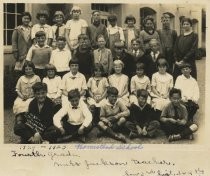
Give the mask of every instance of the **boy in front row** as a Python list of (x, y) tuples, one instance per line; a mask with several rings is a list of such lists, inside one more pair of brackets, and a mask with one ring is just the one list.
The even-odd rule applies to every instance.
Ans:
[[(69, 103), (65, 106), (64, 106), (54, 115), (53, 120), (54, 125), (60, 130), (60, 132), (61, 136), (65, 136), (62, 138), (64, 139), (60, 138), (62, 140), (68, 139), (68, 135), (73, 138), (73, 137), (77, 137), (80, 141), (84, 143), (86, 141), (85, 136), (85, 134), (89, 131), (90, 131), (92, 124), (92, 115), (87, 106), (84, 102), (80, 97), (80, 93), (78, 89), (73, 89), (68, 92), (68, 97)], [(63, 118), (67, 117), (67, 119)], [(64, 137), (66, 136), (67, 138)]]
[(129, 138), (131, 139), (139, 137), (149, 137), (151, 138), (156, 137), (156, 133), (160, 126), (160, 123), (157, 121), (152, 119), (156, 119), (154, 117), (155, 113), (153, 108), (147, 103), (147, 99), (149, 94), (147, 91), (147, 90), (142, 89), (138, 89), (137, 92), (137, 96), (138, 102), (134, 104), (134, 103), (131, 105), (130, 110), (130, 117), (129, 121), (127, 121), (125, 125), (126, 127), (129, 131)]
[(169, 97), (171, 102), (167, 105), (164, 108), (161, 115), (160, 119), (161, 123), (161, 127), (168, 137), (169, 142), (179, 140), (186, 138), (191, 138), (193, 133), (198, 129), (197, 125), (189, 121), (188, 120), (188, 115), (186, 107), (181, 103), (181, 90), (174, 88), (170, 90)]
[(28, 112), (21, 121), (17, 121), (14, 127), (14, 133), (22, 138), (22, 143), (30, 144), (48, 143), (52, 143), (56, 142), (58, 135), (58, 129), (53, 126), (53, 117), (56, 112), (60, 109), (60, 105), (55, 105), (53, 101), (49, 98), (47, 96), (47, 85), (44, 83), (38, 82), (33, 85), (33, 90), (35, 98), (31, 101), (29, 105)]
[(104, 132), (112, 138), (123, 142), (126, 143), (125, 135), (124, 137), (122, 134), (118, 134), (115, 132), (124, 126), (126, 119), (130, 114), (130, 113), (126, 106), (122, 103), (120, 99), (118, 99), (118, 90), (114, 87), (109, 87), (107, 91), (107, 99), (104, 103), (101, 108), (100, 115), (100, 120), (98, 124), (99, 128), (102, 130), (102, 134)]

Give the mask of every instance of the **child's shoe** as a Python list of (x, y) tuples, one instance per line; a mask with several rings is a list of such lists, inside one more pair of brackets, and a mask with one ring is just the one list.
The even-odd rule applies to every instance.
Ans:
[(180, 134), (172, 134), (174, 135), (170, 135), (168, 138), (169, 143), (170, 142), (180, 140), (182, 138)]

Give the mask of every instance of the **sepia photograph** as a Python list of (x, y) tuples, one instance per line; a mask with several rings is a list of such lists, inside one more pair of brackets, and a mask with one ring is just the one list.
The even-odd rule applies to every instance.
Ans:
[(82, 3), (8, 3), (4, 2), (3, 7), (3, 107), (4, 114), (3, 118), (4, 144), (202, 144), (205, 131), (206, 59), (206, 4), (175, 3), (171, 4), (165, 3)]

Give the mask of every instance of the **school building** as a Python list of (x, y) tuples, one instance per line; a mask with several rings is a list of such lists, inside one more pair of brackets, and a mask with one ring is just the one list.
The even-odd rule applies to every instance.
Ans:
[(13, 30), (16, 26), (20, 24), (20, 18), (18, 18), (21, 12), (25, 11), (29, 11), (32, 15), (32, 24), (37, 23), (36, 14), (40, 9), (44, 9), (48, 10), (50, 15), (49, 24), (53, 24), (53, 15), (55, 11), (60, 10), (64, 12), (67, 21), (70, 17), (69, 13), (73, 5), (78, 5), (82, 8), (82, 13), (81, 18), (85, 19), (90, 25), (91, 21), (91, 15), (92, 11), (97, 10), (101, 11), (102, 24), (108, 24), (107, 18), (110, 13), (115, 13), (118, 18), (118, 25), (123, 27), (125, 26), (124, 21), (125, 17), (130, 14), (134, 15), (137, 21), (136, 26), (141, 29), (142, 27), (141, 23), (143, 18), (148, 15), (152, 15), (156, 22), (157, 29), (161, 29), (161, 17), (162, 13), (167, 12), (171, 15), (171, 28), (176, 29), (179, 35), (181, 31), (180, 24), (180, 19), (184, 17), (190, 17), (193, 21), (193, 30), (198, 33), (199, 39), (199, 47), (205, 48), (206, 28), (206, 12), (205, 5), (181, 4), (141, 4), (137, 3), (129, 4), (91, 4), (65, 4), (67, 3), (59, 4), (51, 4), (15, 3), (4, 3), (4, 34), (3, 32), (4, 40), (4, 45), (3, 49), (4, 55), (4, 67), (6, 72), (15, 61), (12, 55), (11, 38)]

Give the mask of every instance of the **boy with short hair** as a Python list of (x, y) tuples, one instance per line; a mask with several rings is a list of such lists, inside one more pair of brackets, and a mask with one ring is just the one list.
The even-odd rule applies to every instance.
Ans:
[(57, 39), (56, 44), (57, 42), (57, 48), (54, 50), (53, 50), (51, 55), (50, 62), (52, 64), (56, 67), (57, 73), (57, 75), (61, 77), (61, 78), (67, 73), (70, 71), (69, 63), (71, 59), (71, 52), (67, 49), (65, 48), (66, 42), (66, 41), (65, 37), (61, 36), (60, 35)]
[(168, 137), (169, 142), (179, 140), (186, 138), (191, 138), (193, 133), (196, 131), (197, 131), (198, 127), (197, 125), (189, 121), (188, 120), (188, 116), (186, 107), (181, 103), (181, 90), (179, 89), (174, 88), (170, 90), (169, 97), (171, 102), (167, 105), (165, 106), (163, 110), (160, 118), (161, 126), (163, 130), (166, 134)]
[(181, 69), (182, 75), (178, 76), (175, 83), (175, 88), (180, 89), (182, 93), (182, 100), (187, 109), (188, 113), (188, 117), (190, 121), (193, 121), (193, 118), (199, 107), (198, 103), (199, 97), (199, 89), (197, 81), (191, 76), (191, 66), (189, 63), (185, 63), (181, 65)]
[(50, 60), (52, 50), (51, 47), (45, 44), (46, 39), (46, 35), (44, 31), (38, 31), (35, 35), (36, 40), (37, 44), (33, 45), (32, 46), (29, 50), (27, 54), (26, 59), (27, 61), (31, 61), (33, 62), (35, 66), (35, 70), (34, 70), (36, 75), (38, 75), (41, 79), (42, 80), (44, 78), (45, 74), (45, 68), (46, 64), (48, 64)]
[(118, 134), (113, 131), (119, 130), (124, 124), (125, 124), (126, 120), (130, 113), (126, 106), (118, 99), (118, 90), (114, 87), (109, 87), (107, 91), (107, 99), (104, 103), (101, 108), (100, 115), (100, 120), (98, 124), (99, 128), (104, 132), (111, 137), (115, 139), (123, 142), (126, 143), (126, 139), (125, 138), (122, 134)]
[(147, 90), (142, 89), (138, 89), (137, 91), (137, 95), (138, 101), (136, 104), (132, 104), (130, 108), (130, 121), (127, 121), (125, 125), (129, 131), (129, 138), (131, 139), (133, 138), (145, 136), (146, 137), (155, 137), (156, 135), (157, 129), (159, 128), (160, 124), (157, 120), (153, 120), (155, 115), (154, 109), (148, 104), (147, 103), (147, 99), (149, 94), (147, 91)]
[(47, 85), (44, 83), (38, 82), (33, 85), (33, 89), (35, 98), (31, 101), (29, 105), (28, 112), (23, 120), (16, 123), (14, 129), (14, 133), (22, 138), (22, 142), (27, 143), (42, 143), (47, 142), (44, 140), (46, 140), (51, 143), (55, 142), (57, 138), (57, 129), (53, 125), (53, 117), (56, 112), (60, 109), (60, 105), (55, 105), (51, 99), (47, 97)]
[[(68, 92), (68, 102), (67, 106), (62, 107), (54, 116), (53, 119), (54, 125), (60, 130), (60, 134), (63, 135), (71, 135), (71, 137), (75, 136), (80, 138), (79, 139), (83, 142), (85, 142), (85, 136), (84, 136), (91, 127), (92, 117), (92, 115), (87, 106), (84, 102), (80, 97), (80, 93), (78, 89), (73, 89)], [(63, 124), (62, 126), (61, 121), (67, 114), (68, 116), (68, 117), (66, 121), (64, 119)]]
[(78, 89), (80, 93), (80, 96), (84, 97), (86, 93), (87, 87), (86, 80), (84, 75), (78, 71), (79, 69), (79, 63), (77, 59), (75, 58), (70, 60), (70, 72), (66, 74), (63, 76), (60, 89), (62, 90), (62, 105), (65, 105), (66, 102), (68, 105), (68, 93), (69, 91), (74, 89)]
[(50, 46), (51, 46), (53, 38), (53, 31), (51, 26), (47, 24), (47, 21), (49, 17), (48, 11), (46, 10), (41, 10), (37, 13), (36, 17), (39, 21), (40, 22), (34, 25), (33, 26), (31, 32), (31, 38), (33, 41), (35, 45), (37, 41), (36, 38), (36, 36), (35, 36), (38, 31), (42, 31), (45, 32), (46, 39), (45, 44), (49, 45)]

